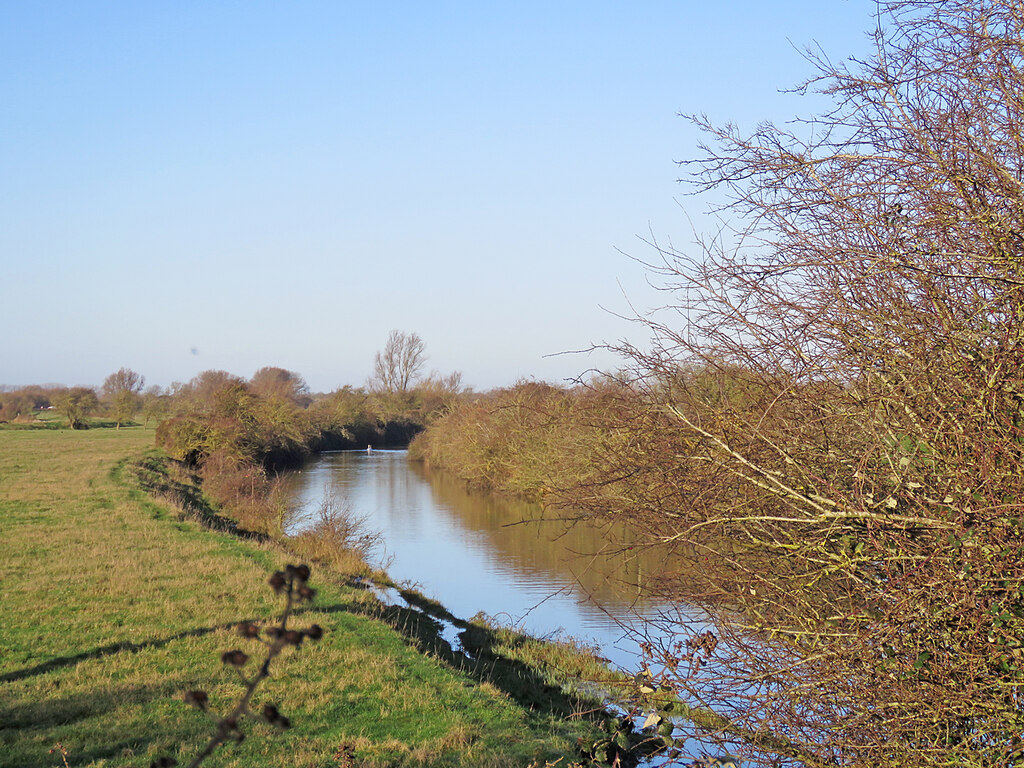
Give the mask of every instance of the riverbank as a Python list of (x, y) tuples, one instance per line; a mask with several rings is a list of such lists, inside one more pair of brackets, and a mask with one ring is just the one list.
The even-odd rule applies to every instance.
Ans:
[(643, 660), (638, 639), (627, 637), (626, 627), (638, 627), (661, 606), (638, 595), (639, 585), (670, 567), (656, 551), (642, 550), (620, 558), (602, 556), (609, 549), (630, 544), (627, 531), (560, 520), (535, 504), (469, 488), (459, 478), (408, 459), (407, 451), (364, 451), (332, 452), (317, 457), (283, 478), (283, 496), (296, 512), (291, 532), (299, 532), (316, 523), (324, 506), (351, 509), (366, 527), (379, 535), (379, 547), (370, 555), (371, 562), (386, 562), (389, 576), (402, 583), (410, 583), (460, 617), (469, 617), (482, 613), (538, 637), (573, 637), (610, 660), (615, 667), (636, 672)]
[[(272, 542), (213, 531), (135, 488), (122, 471), (127, 463), (151, 450), (153, 430), (126, 428), (119, 430), (0, 430), (0, 538), (4, 615), (0, 628), (0, 766), (31, 768), (60, 764), (49, 749), (62, 742), (71, 765), (138, 766), (168, 754), (185, 764), (212, 732), (208, 718), (182, 701), (183, 692), (201, 687), (210, 694), (212, 708), (220, 712), (238, 693), (237, 679), (220, 663), (220, 653), (240, 645), (234, 628), (239, 622), (270, 620), (281, 607), (265, 581), (289, 556)], [(579, 736), (594, 736), (594, 725), (571, 717), (580, 702), (572, 697), (548, 696), (526, 705), (483, 669), (467, 670), (416, 640), (415, 615), (384, 616), (374, 596), (344, 575), (319, 569), (312, 576), (319, 596), (301, 615), (301, 625), (316, 623), (325, 629), (323, 640), (282, 656), (256, 698), (260, 704), (273, 700), (291, 719), (293, 728), (278, 736), (269, 727), (251, 724), (247, 741), (224, 748), (209, 764), (235, 766), (525, 765), (572, 757)], [(519, 670), (520, 683), (544, 676), (523, 664)], [(394, 628), (402, 619), (410, 622), (405, 633)]]

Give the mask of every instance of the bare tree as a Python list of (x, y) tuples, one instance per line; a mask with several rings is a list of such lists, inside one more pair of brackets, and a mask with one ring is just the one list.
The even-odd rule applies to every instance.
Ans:
[(376, 353), (374, 363), (374, 370), (370, 380), (370, 389), (391, 393), (405, 394), (420, 376), (427, 359), (424, 341), (415, 333), (408, 334), (393, 329), (389, 335), (384, 349)]
[(141, 409), (144, 420), (144, 426), (148, 427), (151, 420), (158, 423), (169, 414), (171, 406), (171, 395), (158, 385), (152, 385), (143, 391)]
[(110, 401), (114, 409), (118, 430), (123, 422), (129, 421), (142, 404), (140, 395), (146, 379), (141, 375), (128, 368), (122, 368), (111, 374), (105, 379), (102, 389), (104, 397)]
[(705, 158), (687, 165), (694, 190), (728, 194), (723, 227), (688, 253), (659, 247), (652, 263), (679, 314), (646, 318), (655, 340), (653, 350), (628, 349), (637, 370), (622, 408), (610, 415), (595, 480), (566, 494), (566, 501), (600, 514), (617, 513), (694, 564), (660, 586), (664, 598), (707, 608), (697, 620), (673, 611), (646, 643), (651, 663), (665, 685), (720, 716), (704, 722), (723, 742), (745, 742), (748, 759), (763, 765), (854, 766), (1012, 766), (1024, 764), (1024, 549), (1020, 546), (1024, 508), (1024, 8), (1009, 0), (902, 0), (880, 3), (872, 59), (838, 67), (819, 57), (820, 77), (808, 85), (835, 99), (834, 111), (782, 128), (764, 123), (751, 136), (695, 118), (709, 135)]

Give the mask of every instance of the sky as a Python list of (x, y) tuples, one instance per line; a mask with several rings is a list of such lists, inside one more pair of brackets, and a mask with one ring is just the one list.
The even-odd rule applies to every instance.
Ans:
[(0, 1), (0, 385), (96, 384), (122, 366), (163, 387), (211, 368), (246, 376), (269, 364), (299, 372), (314, 392), (364, 384), (391, 329), (420, 334), (427, 346), (429, 370), (462, 372), (465, 383), (481, 390), (529, 378), (559, 383), (621, 363), (612, 353), (561, 354), (626, 339), (643, 345), (644, 327), (624, 319), (665, 302), (637, 260), (650, 257), (650, 236), (686, 249), (704, 214), (680, 184), (678, 161), (697, 156), (700, 136), (680, 114), (701, 113), (745, 127), (812, 114), (821, 101), (784, 92), (814, 73), (800, 51), (818, 45), (834, 60), (867, 55), (874, 3), (867, 0), (678, 0), (674, 2), (262, 2), (20, 2)]

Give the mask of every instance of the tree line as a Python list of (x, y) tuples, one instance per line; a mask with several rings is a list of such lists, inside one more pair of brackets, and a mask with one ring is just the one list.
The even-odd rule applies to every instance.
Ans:
[(99, 413), (110, 418), (116, 428), (131, 421), (140, 412), (148, 422), (162, 414), (163, 390), (157, 385), (143, 391), (145, 378), (128, 368), (122, 368), (107, 377), (100, 389), (84, 386), (67, 387), (60, 385), (35, 385), (0, 389), (0, 423), (7, 422), (31, 424), (36, 421), (36, 411), (54, 409), (65, 417), (70, 428), (81, 429), (89, 426), (89, 416)]
[(101, 388), (32, 386), (0, 392), (0, 420), (35, 423), (39, 409), (53, 408), (73, 430), (101, 423), (119, 428), (141, 417), (144, 426), (156, 424), (155, 441), (168, 455), (200, 475), (206, 496), (253, 529), (269, 530), (280, 522), (284, 509), (276, 478), (278, 470), (296, 465), (312, 452), (331, 449), (404, 446), (435, 416), (446, 409), (465, 391), (459, 374), (425, 374), (426, 346), (418, 334), (393, 331), (374, 361), (373, 373), (364, 387), (344, 386), (330, 393), (312, 393), (300, 374), (275, 366), (262, 367), (247, 379), (222, 370), (206, 370), (184, 383), (176, 382), (167, 388), (145, 387), (145, 376), (125, 367), (107, 376)]
[(215, 414), (217, 395), (231, 386), (240, 386), (259, 400), (286, 402), (300, 409), (331, 410), (326, 401), (334, 401), (337, 418), (320, 416), (315, 427), (322, 427), (319, 438), (330, 442), (404, 444), (431, 414), (464, 389), (460, 372), (443, 376), (435, 372), (425, 376), (426, 345), (417, 334), (392, 330), (383, 349), (375, 355), (373, 373), (363, 387), (345, 386), (331, 393), (311, 393), (300, 374), (273, 366), (263, 367), (248, 379), (220, 370), (203, 371), (187, 383), (175, 382), (166, 389), (154, 384), (146, 389), (144, 376), (124, 366), (106, 377), (101, 387), (50, 385), (0, 387), (0, 423), (37, 423), (40, 410), (55, 410), (65, 417), (69, 429), (89, 428), (91, 417), (109, 419), (116, 428), (141, 416), (144, 427), (167, 418), (200, 413)]

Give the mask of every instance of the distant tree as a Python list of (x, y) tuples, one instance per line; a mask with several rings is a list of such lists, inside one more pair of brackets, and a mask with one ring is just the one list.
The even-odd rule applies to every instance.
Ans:
[(416, 333), (408, 334), (393, 329), (389, 335), (384, 349), (376, 353), (373, 374), (370, 380), (371, 389), (380, 392), (403, 394), (407, 393), (412, 385), (419, 377), (427, 359), (424, 341)]
[(23, 387), (7, 386), (0, 387), (0, 422), (16, 420), (33, 420), (33, 411), (46, 408), (52, 405), (51, 400), (55, 392), (62, 391), (64, 387), (53, 385), (42, 386), (38, 385), (31, 385)]
[(67, 389), (61, 390), (54, 394), (52, 401), (54, 405), (68, 420), (70, 429), (81, 429), (87, 426), (85, 420), (86, 416), (98, 406), (99, 401), (94, 389), (86, 387), (74, 387)]
[(145, 380), (143, 376), (130, 369), (123, 367), (116, 372), (111, 374), (105, 379), (102, 390), (105, 399), (109, 401), (113, 408), (118, 429), (124, 421), (130, 421), (141, 405), (142, 400), (140, 396)]
[(45, 388), (35, 384), (22, 388), (22, 392), (32, 399), (33, 408), (38, 409), (44, 408), (51, 405), (50, 398), (52, 387)]
[(10, 421), (22, 417), (28, 416), (33, 408), (33, 398), (23, 389), (15, 389), (15, 390), (0, 392), (0, 422)]
[(421, 417), (428, 420), (433, 416), (451, 408), (467, 390), (462, 381), (462, 372), (455, 371), (444, 377), (435, 371), (425, 378), (421, 380), (416, 389), (418, 411)]
[(297, 405), (308, 405), (308, 386), (299, 374), (279, 367), (267, 366), (256, 371), (249, 383), (250, 389), (253, 393), (263, 398), (278, 398), (288, 400)]
[(148, 427), (151, 419), (158, 422), (167, 416), (170, 412), (171, 400), (170, 395), (157, 385), (153, 385), (145, 389), (142, 395), (141, 409), (144, 420), (144, 426)]

